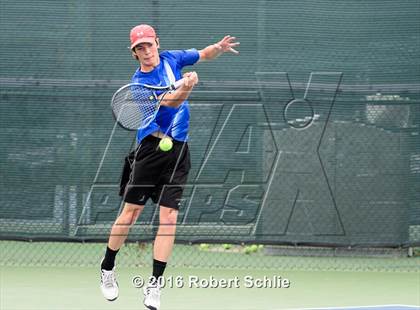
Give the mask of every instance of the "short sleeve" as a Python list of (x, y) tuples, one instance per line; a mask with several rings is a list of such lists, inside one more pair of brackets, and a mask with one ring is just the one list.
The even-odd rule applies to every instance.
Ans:
[(170, 54), (175, 57), (177, 63), (182, 69), (182, 67), (192, 65), (196, 63), (199, 59), (199, 52), (195, 49), (189, 49), (187, 50), (177, 50), (169, 51)]

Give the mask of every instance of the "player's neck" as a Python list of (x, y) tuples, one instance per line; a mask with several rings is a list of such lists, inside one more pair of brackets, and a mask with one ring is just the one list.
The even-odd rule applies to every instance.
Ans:
[(147, 64), (141, 63), (140, 66), (140, 71), (146, 73), (153, 71), (160, 63), (160, 60), (158, 56), (157, 59), (151, 64)]

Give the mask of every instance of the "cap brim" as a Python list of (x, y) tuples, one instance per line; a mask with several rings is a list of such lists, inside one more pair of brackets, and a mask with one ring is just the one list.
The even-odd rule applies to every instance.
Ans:
[(131, 49), (132, 49), (137, 45), (141, 43), (151, 43), (155, 42), (155, 37), (143, 37), (145, 38), (141, 38), (137, 40), (132, 44), (131, 45)]

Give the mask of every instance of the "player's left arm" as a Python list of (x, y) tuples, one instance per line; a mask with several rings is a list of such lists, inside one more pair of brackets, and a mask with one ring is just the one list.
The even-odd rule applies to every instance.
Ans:
[(198, 51), (199, 53), (199, 62), (205, 61), (212, 60), (216, 58), (224, 53), (229, 52), (235, 54), (239, 54), (239, 52), (234, 48), (238, 46), (239, 46), (240, 42), (236, 42), (236, 38), (229, 35), (228, 35), (223, 38), (223, 39), (216, 43), (208, 46), (203, 49)]

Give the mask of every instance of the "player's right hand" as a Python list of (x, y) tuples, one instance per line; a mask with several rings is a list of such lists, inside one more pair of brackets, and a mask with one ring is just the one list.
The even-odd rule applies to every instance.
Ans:
[(184, 80), (184, 86), (190, 88), (194, 87), (198, 82), (198, 76), (196, 72), (194, 71), (190, 72), (186, 72), (183, 76)]

